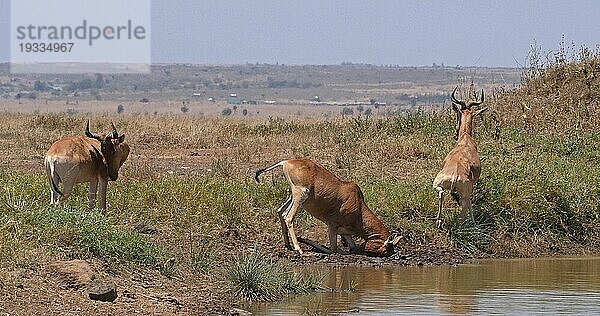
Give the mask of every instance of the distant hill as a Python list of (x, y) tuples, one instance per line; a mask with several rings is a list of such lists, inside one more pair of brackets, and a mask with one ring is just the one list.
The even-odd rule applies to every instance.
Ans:
[(447, 67), (417, 67), (379, 66), (364, 64), (322, 65), (281, 65), (259, 64), (231, 65), (203, 65), (175, 64), (153, 65), (151, 74), (92, 74), (84, 75), (62, 74), (9, 74), (7, 64), (0, 64), (0, 97), (13, 98), (35, 92), (38, 98), (56, 99), (73, 98), (84, 100), (102, 99), (108, 100), (140, 99), (181, 101), (193, 98), (224, 100), (233, 93), (246, 100), (277, 100), (282, 103), (308, 101), (319, 95), (320, 100), (345, 102), (350, 101), (374, 101), (389, 104), (433, 104), (442, 103), (460, 78), (473, 82), (479, 87), (490, 89), (497, 87), (512, 88), (519, 84), (521, 71), (513, 68)]

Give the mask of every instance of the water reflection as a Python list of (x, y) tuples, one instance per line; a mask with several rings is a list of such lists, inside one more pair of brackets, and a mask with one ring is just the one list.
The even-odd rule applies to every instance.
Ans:
[(551, 314), (568, 313), (600, 314), (600, 258), (546, 258), (542, 259), (494, 260), (469, 265), (429, 267), (391, 267), (379, 268), (347, 267), (339, 269), (319, 267), (314, 268), (320, 270), (327, 270), (325, 284), (334, 289), (350, 289), (352, 281), (358, 283), (354, 291), (338, 291), (297, 297), (278, 303), (253, 305), (250, 309), (256, 314), (280, 315), (301, 314), (355, 313), (361, 315), (442, 314), (457, 315), (486, 314), (520, 314), (543, 313)]

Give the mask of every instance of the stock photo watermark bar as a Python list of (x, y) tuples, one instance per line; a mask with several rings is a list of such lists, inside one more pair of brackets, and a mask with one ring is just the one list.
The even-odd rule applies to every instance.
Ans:
[(27, 0), (11, 0), (10, 5), (10, 44), (11, 48), (10, 61), (10, 73), (149, 73), (151, 61), (151, 7), (150, 0), (129, 0), (125, 1), (107, 0), (95, 2), (84, 2), (72, 0), (41, 1)]

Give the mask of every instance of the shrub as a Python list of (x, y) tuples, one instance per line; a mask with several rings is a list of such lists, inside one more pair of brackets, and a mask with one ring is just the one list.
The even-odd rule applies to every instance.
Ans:
[(222, 116), (230, 116), (232, 114), (232, 110), (229, 108), (224, 108), (221, 113)]
[(346, 107), (342, 109), (342, 115), (346, 116), (350, 116), (354, 114), (354, 112), (352, 108)]

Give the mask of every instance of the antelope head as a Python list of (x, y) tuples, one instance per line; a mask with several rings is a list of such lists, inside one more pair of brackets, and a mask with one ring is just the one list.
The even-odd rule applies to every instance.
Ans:
[(455, 98), (455, 93), (458, 88), (458, 85), (453, 91), (451, 95), (452, 108), (456, 114), (456, 130), (453, 139), (458, 140), (460, 128), (463, 121), (463, 115), (465, 115), (469, 118), (469, 122), (465, 123), (471, 124), (472, 121), (470, 121), (471, 118), (480, 114), (484, 112), (488, 109), (487, 107), (479, 109), (473, 109), (472, 107), (481, 105), (484, 101), (484, 92), (482, 88), (481, 93), (481, 98), (478, 97), (477, 93), (475, 93), (475, 101), (470, 101), (466, 102), (463, 100), (459, 100)]
[(95, 139), (99, 141), (101, 145), (101, 152), (106, 164), (109, 178), (113, 181), (117, 180), (119, 170), (127, 158), (130, 150), (129, 146), (125, 140), (125, 135), (123, 134), (119, 135), (115, 126), (111, 121), (112, 129), (113, 131), (104, 136), (93, 133), (90, 130), (90, 122), (89, 118), (86, 125), (85, 134), (87, 137)]

